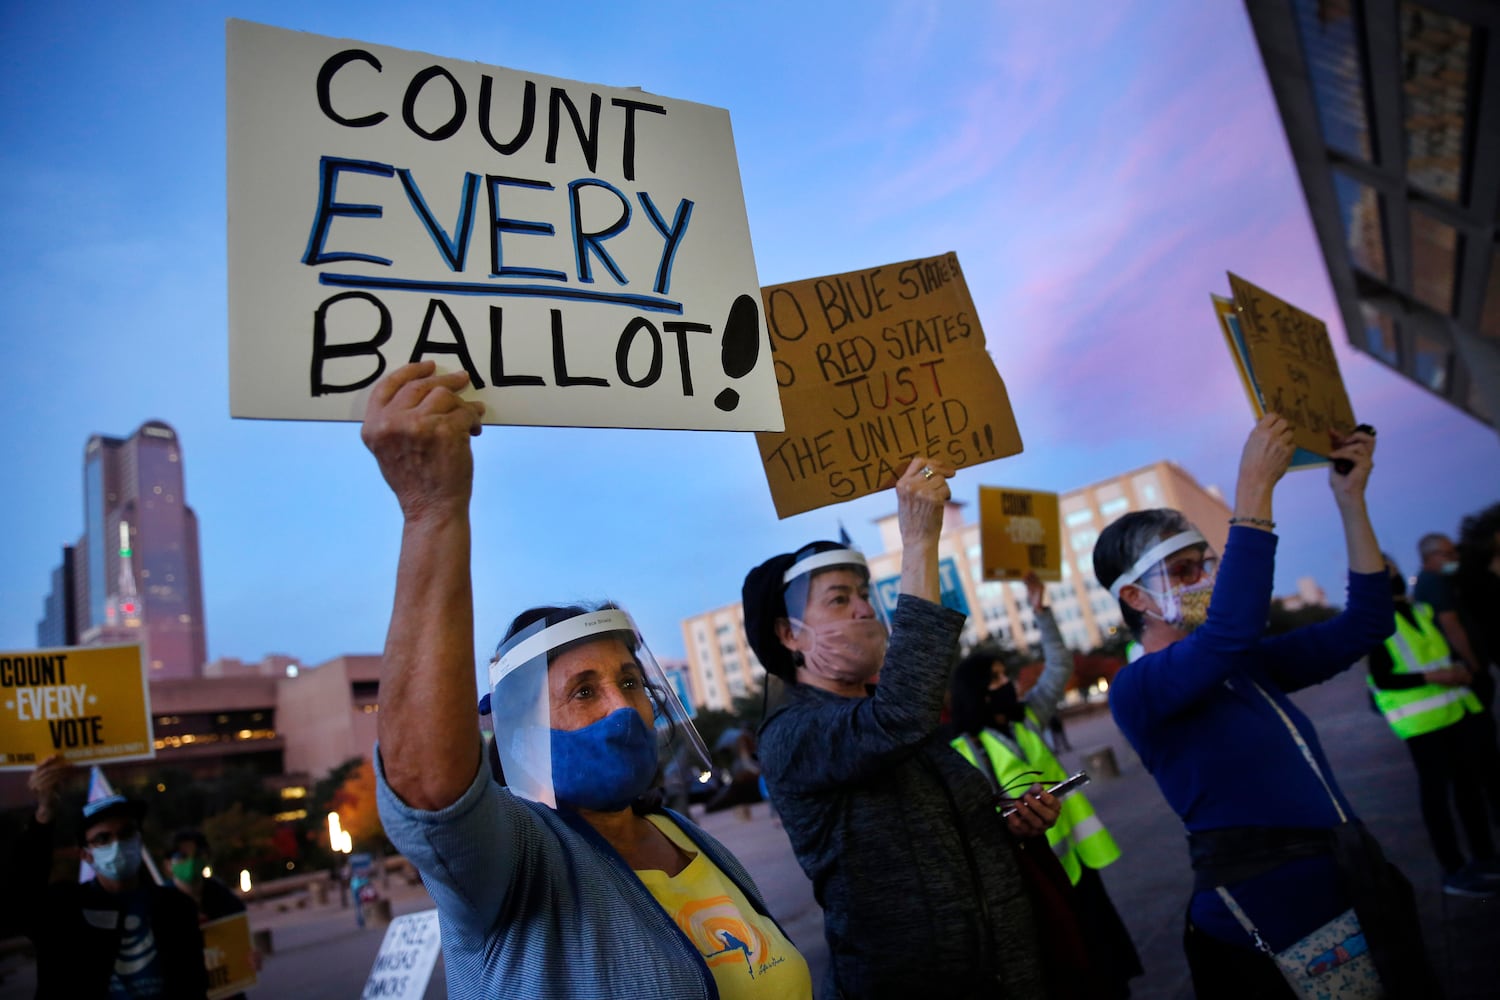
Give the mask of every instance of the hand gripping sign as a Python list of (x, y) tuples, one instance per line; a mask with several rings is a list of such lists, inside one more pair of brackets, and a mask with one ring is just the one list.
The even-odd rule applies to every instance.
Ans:
[(231, 413), (240, 417), (358, 420), (369, 388), (385, 371), (410, 361), (435, 359), (444, 370), (466, 369), (492, 424), (765, 430), (782, 427), (728, 112), (627, 89), (605, 87), (231, 20), (228, 26), (228, 166)]

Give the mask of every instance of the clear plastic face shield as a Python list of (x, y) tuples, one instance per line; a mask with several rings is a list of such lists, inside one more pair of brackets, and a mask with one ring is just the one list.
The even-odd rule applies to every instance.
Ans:
[(1205, 623), (1216, 576), (1218, 559), (1202, 535), (1194, 528), (1161, 540), (1140, 556), (1134, 564), (1111, 585), (1110, 592), (1117, 600), (1125, 586), (1134, 585), (1147, 593), (1157, 604), (1160, 614), (1146, 613), (1176, 628), (1191, 631)]
[(674, 755), (690, 772), (710, 768), (708, 753), (667, 675), (650, 652), (629, 614), (617, 608), (584, 613), (550, 626), (540, 620), (501, 643), (489, 665), (490, 701), (496, 747), (509, 789), (523, 797), (555, 807), (617, 812), (655, 783), (661, 766)]
[[(811, 672), (840, 683), (857, 684), (874, 681), (883, 662), (889, 630), (870, 588), (870, 573), (864, 556), (854, 549), (841, 548), (819, 552), (803, 550), (783, 575), (784, 596), (791, 632), (803, 657), (802, 664)], [(877, 617), (869, 617), (866, 607), (873, 608)]]
[[(816, 596), (828, 611), (840, 600), (849, 601), (862, 598), (870, 603), (879, 614), (880, 610), (870, 589), (870, 575), (867, 561), (860, 551), (849, 548), (841, 548), (818, 552), (809, 547), (798, 552), (793, 563), (783, 574), (783, 591), (789, 620), (806, 621), (809, 598)], [(836, 594), (820, 587), (817, 595), (813, 594), (813, 579), (821, 573), (833, 570), (846, 570), (859, 579), (840, 580)]]

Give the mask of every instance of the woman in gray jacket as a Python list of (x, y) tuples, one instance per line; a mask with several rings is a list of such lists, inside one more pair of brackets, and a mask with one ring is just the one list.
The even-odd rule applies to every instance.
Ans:
[[(760, 728), (762, 772), (796, 854), (824, 910), (833, 995), (844, 997), (1039, 997), (1060, 994), (1045, 973), (1037, 894), (1065, 894), (1070, 890), (1042, 835), (1058, 813), (1053, 797), (1029, 791), (1010, 820), (1000, 817), (988, 782), (947, 745), (939, 732), (943, 695), (965, 618), (939, 604), (938, 541), (951, 468), (918, 458), (896, 482), (902, 549), (901, 591), (888, 634), (869, 601), (869, 571), (858, 551), (825, 541), (771, 559), (748, 573), (743, 590), (747, 636), (760, 662), (787, 685), (786, 699)], [(1064, 906), (1049, 909), (1045, 930), (1050, 944), (1076, 940), (1076, 928), (1056, 925), (1068, 920)], [(1031, 871), (1053, 872), (1063, 885), (1023, 879), (1018, 851), (1031, 851)]]

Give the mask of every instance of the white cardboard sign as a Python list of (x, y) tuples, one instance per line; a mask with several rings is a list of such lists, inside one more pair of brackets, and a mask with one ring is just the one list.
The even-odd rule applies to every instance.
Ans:
[(389, 925), (361, 995), (363, 1000), (375, 1000), (379, 998), (421, 998), (424, 994), (440, 949), (440, 935), (437, 909), (430, 909), (394, 918)]
[(442, 370), (468, 369), (492, 424), (776, 430), (783, 427), (728, 111), (658, 96), (232, 20), (228, 21), (228, 235), (231, 414), (238, 417), (349, 420), (361, 418), (368, 389), (381, 374), (411, 360), (435, 360)]

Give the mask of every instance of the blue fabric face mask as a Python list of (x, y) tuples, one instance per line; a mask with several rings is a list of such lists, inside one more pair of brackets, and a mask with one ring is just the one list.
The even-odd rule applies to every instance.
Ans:
[(551, 730), (552, 775), (554, 792), (559, 806), (605, 812), (621, 811), (650, 786), (656, 772), (658, 755), (655, 735), (636, 710), (627, 707), (619, 709), (592, 724), (577, 730)]

